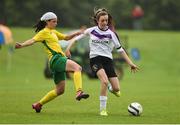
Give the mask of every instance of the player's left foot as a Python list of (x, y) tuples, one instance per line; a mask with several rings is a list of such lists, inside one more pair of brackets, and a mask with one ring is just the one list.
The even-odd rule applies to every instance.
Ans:
[(108, 91), (115, 95), (116, 97), (120, 97), (121, 94), (120, 91), (114, 92), (116, 91), (113, 91), (111, 84), (108, 84)]
[(120, 91), (116, 92), (112, 92), (115, 96), (120, 97), (121, 95)]
[(89, 96), (89, 94), (87, 94), (82, 91), (78, 91), (76, 95), (76, 100), (80, 101), (82, 99), (87, 99)]

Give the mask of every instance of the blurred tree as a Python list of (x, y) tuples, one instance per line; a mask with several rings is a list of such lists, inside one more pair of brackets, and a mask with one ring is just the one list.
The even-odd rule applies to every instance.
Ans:
[(1, 0), (0, 5), (0, 24), (1, 24), (5, 23), (6, 17), (5, 9), (4, 8), (5, 4), (5, 0)]
[(96, 7), (105, 7), (109, 10), (113, 17), (116, 23), (116, 28), (128, 28), (128, 29), (132, 28), (132, 21), (131, 12), (135, 4), (139, 4), (143, 9), (145, 13), (143, 20), (143, 25), (144, 29), (159, 29), (176, 30), (180, 30), (180, 24), (179, 26), (180, 18), (178, 17), (180, 14), (180, 0), (77, 0), (79, 1), (73, 0), (43, 0), (0, 0), (0, 22), (4, 21), (10, 26), (33, 26), (43, 13), (49, 11), (53, 11), (58, 15), (61, 27), (72, 27), (76, 28), (82, 25), (90, 26), (90, 16), (93, 15), (93, 9)]
[(133, 4), (130, 1), (132, 0), (111, 0), (114, 2), (109, 2), (109, 3), (108, 7), (112, 15), (115, 22), (116, 27), (121, 28), (131, 28), (132, 19), (131, 18), (131, 9), (133, 8)]

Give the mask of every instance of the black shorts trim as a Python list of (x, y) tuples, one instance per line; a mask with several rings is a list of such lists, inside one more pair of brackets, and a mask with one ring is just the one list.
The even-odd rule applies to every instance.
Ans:
[(101, 56), (96, 56), (98, 57), (91, 58), (90, 61), (90, 66), (93, 72), (97, 73), (99, 70), (103, 68), (105, 70), (106, 74), (108, 77), (108, 78), (113, 77), (117, 77), (116, 73), (115, 72), (113, 61), (113, 60), (107, 57)]

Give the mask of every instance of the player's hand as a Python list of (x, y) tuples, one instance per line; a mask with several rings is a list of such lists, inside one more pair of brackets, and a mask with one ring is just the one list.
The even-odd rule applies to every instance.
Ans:
[(67, 50), (66, 49), (65, 54), (68, 58), (71, 58), (71, 54), (69, 50)]
[(131, 65), (130, 63), (131, 71), (132, 72), (134, 73), (138, 71), (139, 69), (136, 65), (132, 63)]
[(16, 43), (15, 45), (15, 49), (23, 48), (22, 47), (22, 43)]
[(79, 29), (79, 34), (83, 34), (84, 32), (87, 28), (86, 26), (81, 26), (80, 31)]

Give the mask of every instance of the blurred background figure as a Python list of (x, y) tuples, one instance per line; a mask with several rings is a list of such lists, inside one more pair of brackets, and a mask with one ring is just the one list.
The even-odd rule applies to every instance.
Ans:
[(0, 48), (1, 50), (2, 45), (6, 45), (8, 46), (7, 59), (6, 67), (6, 71), (9, 72), (11, 71), (12, 63), (13, 45), (12, 47), (13, 40), (12, 33), (9, 27), (7, 26), (6, 26), (0, 22)]
[(132, 13), (133, 23), (133, 27), (135, 30), (139, 30), (143, 29), (142, 23), (142, 19), (144, 15), (144, 12), (140, 5), (137, 5), (133, 8)]
[(6, 26), (0, 23), (0, 46), (4, 44), (11, 44), (13, 41), (11, 30)]

